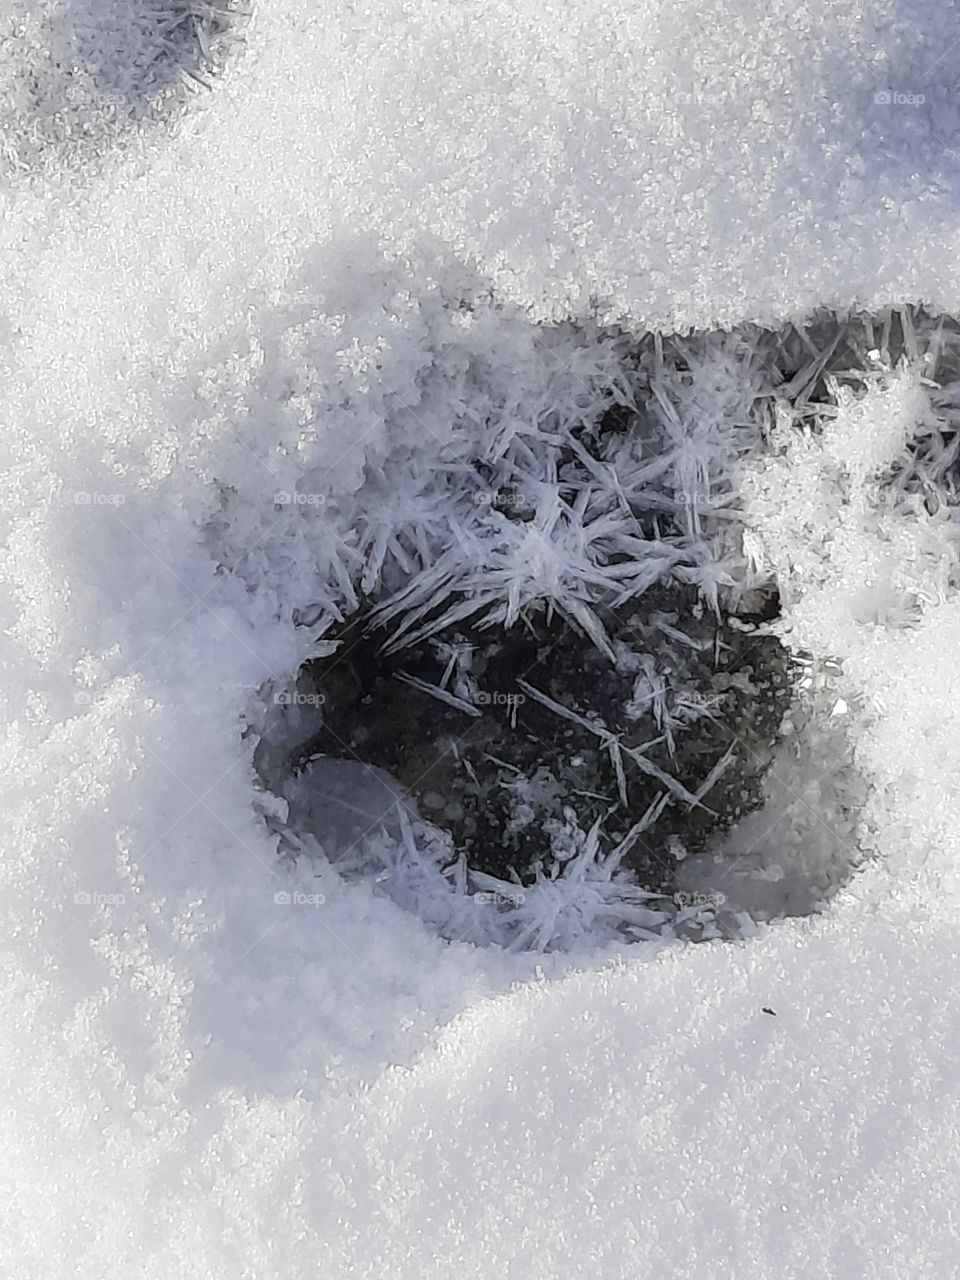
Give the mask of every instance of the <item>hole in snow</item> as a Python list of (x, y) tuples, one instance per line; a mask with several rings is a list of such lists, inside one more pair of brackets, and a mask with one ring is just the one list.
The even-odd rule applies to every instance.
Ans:
[(60, 163), (92, 160), (110, 139), (118, 139), (130, 125), (164, 119), (186, 92), (209, 89), (243, 36), (250, 8), (240, 0), (67, 0), (59, 6), (39, 5), (18, 20), (0, 21), (0, 75), (7, 95), (0, 106), (0, 152), (16, 171), (35, 167), (39, 157), (56, 152)]
[(859, 784), (853, 767), (839, 669), (828, 657), (785, 646), (778, 573), (764, 564), (743, 518), (741, 480), (777, 454), (776, 413), (791, 405), (803, 430), (834, 413), (839, 387), (832, 370), (847, 361), (858, 339), (836, 321), (804, 330), (709, 335), (672, 343), (599, 334), (596, 343), (617, 345), (620, 378), (610, 379), (610, 365), (570, 403), (519, 414), (515, 399), (499, 415), (463, 413), (462, 374), (453, 427), (426, 441), (418, 426), (361, 475), (349, 497), (324, 486), (314, 470), (277, 498), (274, 511), (312, 529), (331, 564), (325, 591), (296, 610), (296, 625), (315, 636), (312, 652), (290, 683), (270, 687), (256, 763), (264, 786), (282, 799), (277, 824), (285, 857), (372, 883), (449, 938), (521, 948), (559, 948), (614, 939), (742, 937), (757, 919), (813, 912), (847, 879), (858, 859)]
[[(288, 804), (285, 827), (289, 855), (325, 861), (350, 878), (367, 878), (450, 937), (526, 946), (573, 945), (592, 932), (644, 939), (667, 932), (693, 939), (742, 935), (754, 919), (813, 912), (849, 872), (856, 838), (846, 731), (829, 709), (845, 705), (831, 693), (831, 675), (794, 658), (757, 619), (709, 615), (690, 590), (659, 588), (618, 614), (601, 612), (614, 658), (562, 619), (535, 618), (515, 629), (459, 627), (391, 652), (370, 605), (326, 634), (332, 652), (304, 663), (295, 682), (269, 694), (274, 726), (257, 751), (261, 771)], [(556, 913), (570, 912), (567, 940)]]
[(703, 609), (691, 587), (651, 591), (617, 610), (598, 607), (611, 652), (558, 616), (535, 615), (513, 629), (454, 626), (394, 650), (386, 648), (375, 610), (362, 612), (328, 634), (338, 649), (304, 667), (297, 689), (318, 711), (317, 730), (292, 756), (290, 797), (298, 812), (333, 759), (370, 763), (421, 816), (449, 833), (454, 850), (472, 871), (528, 885), (540, 869), (554, 876), (571, 853), (570, 823), (584, 833), (596, 825), (600, 856), (622, 849), (622, 862), (646, 889), (672, 895), (678, 852), (703, 850), (708, 837), (760, 803), (760, 784), (780, 722), (791, 700), (791, 661), (779, 641), (745, 623), (734, 629)]
[(67, 0), (56, 50), (60, 70), (68, 66), (69, 75), (88, 77), (99, 94), (122, 103), (137, 114), (157, 95), (184, 83), (205, 87), (211, 86), (211, 77), (221, 70), (232, 47), (240, 41), (250, 10), (243, 0), (114, 0)]

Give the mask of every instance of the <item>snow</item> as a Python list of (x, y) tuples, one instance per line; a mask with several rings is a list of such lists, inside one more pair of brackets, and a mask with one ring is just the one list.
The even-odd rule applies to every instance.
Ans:
[[(820, 307), (875, 309), (905, 299), (960, 313), (955, 5), (729, 1), (710, 7), (631, 3), (261, 3), (205, 90), (177, 79), (207, 60), (159, 31), (145, 0), (111, 46), (100, 5), (4, 2), (0, 10), (0, 300), (0, 560), (3, 860), (0, 864), (0, 1197), (5, 1205), (0, 1274), (21, 1278), (403, 1276), (945, 1277), (958, 1271), (957, 832), (960, 648), (953, 520), (877, 477), (914, 439), (929, 440), (917, 472), (940, 485), (946, 466), (930, 421), (952, 422), (954, 394), (923, 382), (927, 333), (901, 370), (878, 364), (837, 390), (833, 428), (804, 438), (793, 419), (780, 423), (782, 456), (741, 475), (751, 552), (782, 583), (795, 645), (839, 658), (854, 750), (838, 756), (860, 781), (821, 787), (802, 821), (752, 856), (762, 878), (791, 850), (837, 891), (823, 913), (778, 921), (734, 943), (585, 946), (547, 956), (446, 941), (371, 884), (281, 863), (252, 765), (264, 708), (256, 690), (291, 681), (306, 651), (292, 611), (322, 602), (341, 552), (323, 512), (276, 496), (351, 497), (370, 465), (448, 434), (464, 412), (506, 423), (553, 397), (568, 406), (619, 369), (615, 343), (599, 344), (591, 314), (637, 329), (784, 322)], [(66, 43), (81, 72), (53, 75), (48, 54)], [(581, 318), (581, 329), (538, 330), (535, 319)], [(160, 84), (142, 80), (157, 51), (167, 59)], [(804, 839), (825, 814), (830, 839)], [(867, 862), (837, 887), (835, 868)]]

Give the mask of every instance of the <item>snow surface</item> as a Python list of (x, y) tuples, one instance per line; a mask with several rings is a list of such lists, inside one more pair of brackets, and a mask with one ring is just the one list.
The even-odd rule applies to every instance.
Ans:
[[(888, 373), (848, 408), (846, 433), (794, 448), (794, 482), (774, 467), (753, 485), (757, 549), (788, 583), (798, 637), (843, 659), (860, 729), (856, 763), (873, 784), (866, 818), (875, 856), (819, 916), (779, 923), (745, 942), (534, 957), (445, 943), (370, 886), (303, 874), (296, 896), (254, 803), (255, 689), (295, 672), (305, 653), (289, 609), (308, 595), (302, 534), (274, 497), (317, 468), (342, 493), (358, 485), (364, 461), (490, 393), (461, 377), (454, 299), (492, 290), (505, 307), (482, 310), (470, 341), (515, 376), (518, 402), (545, 384), (532, 318), (589, 311), (666, 328), (795, 317), (816, 305), (873, 306), (913, 298), (960, 312), (955, 6), (941, 3), (721, 3), (702, 9), (660, 4), (261, 4), (211, 93), (178, 88), (140, 113), (149, 20), (44, 128), (29, 79), (57, 32), (106, 40), (93, 0), (41, 5), (3, 2), (0, 292), (3, 737), (0, 1050), (1, 1272), (14, 1278), (385, 1276), (944, 1277), (958, 1272), (958, 853), (960, 618), (949, 573), (950, 530), (891, 516), (885, 532), (844, 494), (904, 442), (926, 410), (914, 373)], [(73, 82), (50, 76), (44, 110)], [(881, 90), (926, 101), (875, 103)], [(62, 130), (91, 126), (76, 146)]]

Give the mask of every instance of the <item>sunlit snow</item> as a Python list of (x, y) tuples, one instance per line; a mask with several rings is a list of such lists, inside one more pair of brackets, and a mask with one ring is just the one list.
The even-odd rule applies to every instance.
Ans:
[[(960, 1270), (957, 962), (960, 626), (957, 592), (960, 260), (959, 17), (952, 2), (722, 0), (708, 8), (636, 0), (307, 3), (303, 0), (0, 0), (0, 585), (3, 734), (0, 1055), (0, 1275), (48, 1280), (374, 1278), (948, 1277)], [(568, 871), (513, 900), (508, 882), (459, 881), (438, 869), (422, 814), (397, 809), (358, 859), (336, 866), (384, 796), (338, 779), (326, 850), (315, 842), (329, 804), (300, 814), (282, 782), (283, 754), (308, 714), (288, 698), (328, 612), (348, 612), (420, 537), (426, 559), (452, 525), (424, 474), (474, 438), (511, 466), (544, 423), (582, 419), (598, 394), (630, 394), (634, 347), (651, 331), (654, 355), (695, 328), (687, 377), (658, 382), (659, 484), (685, 522), (671, 548), (678, 580), (727, 610), (776, 583), (779, 638), (806, 670), (765, 781), (765, 804), (679, 865), (684, 921), (723, 901), (727, 921), (704, 943), (650, 921), (643, 887), (624, 883), (587, 832), (570, 830)], [(584, 577), (609, 561), (543, 496), (550, 564), (511, 544), (442, 578), (452, 600), (495, 582), (502, 622), (551, 597), (601, 643)], [(797, 375), (756, 404), (749, 343), (788, 344)], [(735, 516), (722, 530), (705, 502), (718, 482)], [(636, 697), (658, 697), (656, 669)]]

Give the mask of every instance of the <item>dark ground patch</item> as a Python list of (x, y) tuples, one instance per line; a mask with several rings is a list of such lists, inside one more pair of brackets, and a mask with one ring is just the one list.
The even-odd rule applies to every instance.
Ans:
[[(392, 655), (382, 652), (383, 637), (364, 610), (324, 637), (341, 641), (339, 653), (310, 662), (303, 673), (323, 697), (323, 723), (292, 761), (295, 770), (319, 755), (358, 759), (387, 770), (414, 796), (424, 816), (449, 831), (471, 867), (502, 877), (514, 871), (526, 882), (539, 862), (548, 868), (553, 856), (549, 833), (571, 807), (584, 830), (601, 818), (603, 848), (612, 849), (667, 790), (662, 780), (643, 771), (625, 752), (640, 747), (649, 762), (694, 795), (731, 748), (732, 761), (698, 808), (668, 792), (663, 810), (636, 842), (626, 860), (644, 887), (670, 893), (678, 844), (695, 853), (712, 833), (759, 805), (761, 782), (780, 721), (790, 702), (793, 672), (787, 653), (775, 637), (730, 625), (697, 607), (694, 591), (679, 587), (658, 589), (615, 614), (607, 610), (603, 620), (622, 660), (616, 665), (562, 619), (542, 616), (508, 631), (462, 627)], [(694, 720), (667, 736), (654, 708), (633, 703), (636, 672), (629, 670), (647, 654), (672, 678), (668, 707), (682, 717), (678, 688)], [(457, 645), (471, 654), (467, 701), (476, 714), (448, 705), (404, 680), (404, 675), (437, 687), (443, 680), (449, 648)], [(520, 681), (618, 737), (624, 750), (625, 805), (611, 753), (599, 736), (534, 699)], [(681, 644), (662, 628), (679, 627), (699, 648)]]

